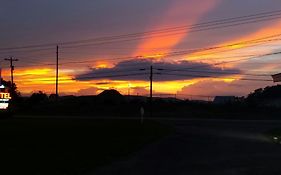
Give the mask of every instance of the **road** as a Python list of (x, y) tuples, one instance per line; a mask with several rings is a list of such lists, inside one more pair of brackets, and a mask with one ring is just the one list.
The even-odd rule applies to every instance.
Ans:
[(115, 162), (110, 165), (100, 168), (94, 172), (89, 173), (95, 175), (207, 175), (264, 175), (281, 174), (281, 145), (273, 144), (268, 138), (263, 135), (264, 132), (272, 128), (281, 127), (281, 122), (273, 121), (238, 121), (216, 120), (182, 120), (175, 120), (164, 121), (176, 127), (176, 132), (173, 134), (155, 143), (148, 145), (138, 152), (119, 161)]

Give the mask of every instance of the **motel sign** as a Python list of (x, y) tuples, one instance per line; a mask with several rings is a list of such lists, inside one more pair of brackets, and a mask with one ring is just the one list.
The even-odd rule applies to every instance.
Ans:
[(8, 109), (11, 98), (11, 96), (9, 92), (7, 92), (7, 88), (6, 90), (5, 86), (1, 85), (0, 88), (0, 111), (4, 111), (2, 110), (6, 111)]

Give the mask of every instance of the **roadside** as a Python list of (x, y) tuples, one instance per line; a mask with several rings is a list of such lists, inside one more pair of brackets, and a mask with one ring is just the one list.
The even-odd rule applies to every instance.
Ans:
[(176, 127), (176, 132), (172, 135), (158, 142), (149, 145), (134, 155), (127, 159), (120, 160), (109, 165), (100, 168), (88, 175), (106, 175), (110, 174), (135, 175), (153, 175), (157, 174), (168, 175), (172, 174), (179, 175), (187, 174), (192, 175), (203, 175), (207, 174), (214, 175), (255, 175), (280, 174), (281, 170), (279, 163), (281, 160), (281, 149), (280, 145), (274, 144), (268, 139), (264, 133), (269, 130), (280, 126), (280, 122), (270, 121), (243, 121), (211, 120), (189, 121), (180, 120), (176, 121), (169, 121), (170, 124)]
[(44, 174), (48, 175), (75, 174), (82, 174), (91, 171), (97, 167), (107, 164), (113, 161), (127, 156), (143, 147), (147, 144), (155, 141), (163, 137), (169, 133), (170, 129), (156, 122), (151, 121), (147, 121), (142, 125), (139, 121), (133, 120), (108, 120), (83, 118), (85, 119), (71, 118), (13, 118), (0, 120), (0, 133), (1, 143), (0, 147), (1, 161), (1, 165), (0, 174)]

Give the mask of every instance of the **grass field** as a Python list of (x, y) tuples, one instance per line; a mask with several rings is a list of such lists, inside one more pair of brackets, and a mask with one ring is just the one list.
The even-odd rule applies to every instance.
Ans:
[(1, 140), (0, 149), (0, 174), (30, 174), (28, 175), (37, 174), (55, 175), (64, 174), (82, 174), (91, 171), (97, 167), (111, 162), (138, 150), (146, 144), (154, 141), (168, 134), (172, 130), (164, 126), (154, 122), (148, 121), (141, 125), (139, 121), (133, 120), (106, 120), (84, 119), (4, 119), (0, 121), (0, 136)]

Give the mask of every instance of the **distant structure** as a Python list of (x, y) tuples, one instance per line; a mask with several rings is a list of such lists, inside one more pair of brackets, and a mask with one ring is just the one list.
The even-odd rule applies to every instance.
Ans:
[(98, 98), (100, 102), (109, 103), (121, 103), (125, 101), (125, 100), (124, 96), (120, 94), (117, 90), (112, 89), (110, 90), (105, 90), (99, 94), (97, 95), (97, 99)]
[(176, 98), (170, 97), (164, 98), (158, 97), (154, 97), (154, 100), (160, 102), (158, 101), (173, 103), (182, 102), (182, 100)]
[(236, 97), (234, 96), (216, 96), (213, 101), (214, 104), (225, 104), (234, 103), (236, 99)]

